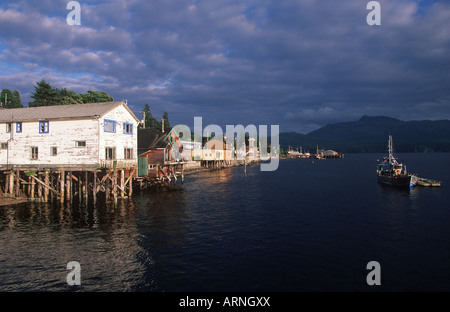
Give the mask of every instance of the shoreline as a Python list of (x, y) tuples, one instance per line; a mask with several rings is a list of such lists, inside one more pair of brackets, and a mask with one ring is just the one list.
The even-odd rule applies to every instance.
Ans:
[[(218, 167), (210, 167), (212, 168), (204, 167), (200, 167), (185, 169), (184, 174), (185, 176), (190, 175), (198, 174), (204, 172), (210, 172), (217, 171), (229, 168), (238, 167), (244, 167), (244, 163), (240, 161), (235, 161), (231, 164)], [(25, 197), (15, 197), (3, 196), (3, 194), (0, 194), (0, 208), (3, 207), (15, 206), (21, 204), (32, 202), (36, 201)], [(245, 166), (252, 166), (258, 163), (258, 160), (254, 160), (248, 162)]]
[[(184, 169), (184, 175), (190, 175), (198, 173), (207, 172), (209, 172), (221, 170), (229, 168), (238, 167), (244, 167), (244, 163), (240, 161), (236, 161), (236, 163), (219, 167), (210, 168), (200, 167), (198, 168)], [(259, 160), (252, 160), (254, 161), (250, 161), (245, 165), (248, 166), (252, 166), (259, 162)]]

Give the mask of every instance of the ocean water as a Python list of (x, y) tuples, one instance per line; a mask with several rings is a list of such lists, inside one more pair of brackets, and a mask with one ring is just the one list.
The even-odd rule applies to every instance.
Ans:
[[(273, 172), (261, 172), (259, 165), (247, 167), (246, 177), (242, 166), (186, 176), (184, 184), (174, 191), (136, 192), (132, 199), (121, 200), (117, 207), (104, 203), (92, 204), (76, 203), (72, 205), (26, 204), (0, 208), (0, 291), (115, 291), (134, 292), (265, 291), (276, 292), (317, 291), (450, 291), (450, 191), (450, 154), (399, 154), (399, 159), (404, 161), (410, 171), (425, 177), (443, 181), (441, 188), (417, 187), (411, 190), (398, 190), (378, 184), (375, 176), (377, 160), (384, 155), (372, 154), (349, 154), (343, 159), (312, 160), (308, 159), (280, 160), (279, 168)], [(66, 281), (68, 261), (79, 261), (81, 268), (81, 286), (69, 286)], [(371, 260), (380, 263), (381, 286), (369, 286), (365, 279), (371, 271), (365, 267)]]

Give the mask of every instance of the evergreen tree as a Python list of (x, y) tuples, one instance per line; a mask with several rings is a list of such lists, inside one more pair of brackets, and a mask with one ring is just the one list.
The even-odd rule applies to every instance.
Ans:
[(83, 101), (83, 103), (92, 103), (109, 102), (114, 101), (113, 97), (111, 96), (107, 93), (103, 91), (95, 91), (89, 90), (87, 93), (82, 95)]
[(0, 98), (2, 105), (0, 105), (4, 108), (11, 108), (12, 106), (13, 97), (12, 92), (8, 89), (2, 89), (0, 96)]
[[(164, 132), (169, 132), (171, 129), (170, 123), (168, 117), (168, 113), (166, 112), (163, 113), (163, 118), (162, 118), (164, 121)], [(162, 127), (162, 124), (161, 125)]]
[(76, 93), (73, 91), (65, 89), (67, 88), (63, 88), (61, 89), (57, 89), (57, 102), (59, 105), (74, 104), (81, 104), (83, 103), (83, 99), (82, 95)]
[(19, 108), (23, 107), (21, 100), (20, 94), (18, 90), (14, 90), (12, 93), (12, 107), (15, 108)]
[(54, 89), (49, 83), (42, 79), (41, 81), (37, 82), (37, 84), (35, 87), (35, 92), (30, 96), (35, 100), (31, 102), (29, 102), (29, 107), (57, 105), (57, 90)]
[[(161, 122), (160, 122), (155, 118), (152, 115), (152, 113), (148, 104), (145, 104), (142, 112), (144, 113), (144, 123), (143, 128), (154, 128), (160, 130), (161, 130)], [(167, 129), (167, 127), (164, 128)]]
[(143, 112), (144, 116), (143, 121), (144, 121), (143, 128), (146, 129), (150, 128), (151, 124), (152, 114), (148, 104), (146, 103), (142, 112)]
[[(85, 94), (78, 94), (73, 91), (62, 88), (60, 89), (52, 87), (49, 83), (44, 80), (40, 80), (35, 87), (35, 92), (30, 96), (35, 100), (29, 103), (29, 107), (38, 106), (61, 105), (71, 104), (92, 103), (109, 102), (114, 100), (112, 96), (107, 93), (103, 91), (94, 91), (90, 90)], [(19, 96), (19, 103), (20, 101), (20, 94)]]

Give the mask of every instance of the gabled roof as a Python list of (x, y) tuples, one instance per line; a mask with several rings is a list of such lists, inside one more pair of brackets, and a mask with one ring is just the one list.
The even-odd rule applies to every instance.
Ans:
[(138, 149), (142, 151), (146, 151), (151, 149), (162, 148), (166, 148), (169, 143), (169, 142), (165, 140), (166, 136), (166, 134), (157, 129), (153, 128), (149, 128), (147, 129), (138, 129)]
[(0, 122), (34, 121), (41, 120), (63, 119), (82, 118), (80, 119), (87, 118), (100, 117), (120, 105), (123, 105), (138, 123), (139, 119), (135, 115), (128, 107), (124, 101), (116, 101), (114, 102), (88, 103), (84, 104), (55, 105), (51, 106), (28, 107), (22, 108), (0, 109)]

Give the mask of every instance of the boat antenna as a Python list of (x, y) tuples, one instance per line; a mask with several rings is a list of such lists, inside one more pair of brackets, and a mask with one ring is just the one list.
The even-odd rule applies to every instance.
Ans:
[(389, 137), (388, 147), (389, 155), (389, 163), (394, 164), (396, 163), (396, 160), (393, 154), (393, 142), (392, 137), (390, 134)]

